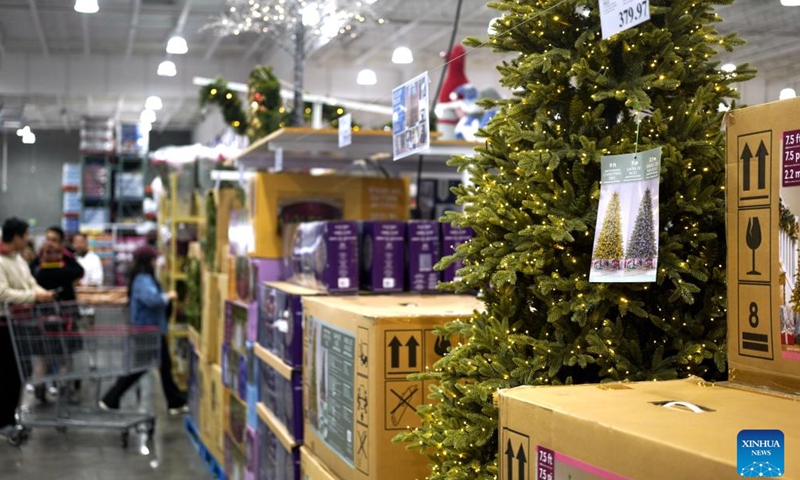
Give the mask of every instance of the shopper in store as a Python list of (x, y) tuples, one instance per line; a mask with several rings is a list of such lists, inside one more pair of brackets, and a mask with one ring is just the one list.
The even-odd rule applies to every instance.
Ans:
[[(162, 387), (170, 414), (177, 414), (188, 411), (186, 395), (180, 391), (173, 379), (170, 353), (166, 335), (168, 326), (167, 313), (170, 303), (178, 297), (174, 291), (164, 292), (155, 275), (155, 267), (158, 256), (157, 251), (149, 245), (143, 245), (134, 250), (134, 262), (130, 275), (128, 290), (131, 324), (138, 326), (159, 326), (161, 330), (160, 374)], [(122, 395), (146, 372), (141, 372), (119, 378), (116, 383), (106, 394), (100, 403), (102, 409), (118, 409)]]
[(6, 322), (4, 304), (21, 304), (54, 301), (54, 292), (45, 290), (37, 284), (27, 264), (21, 255), (28, 243), (29, 227), (27, 223), (17, 218), (6, 219), (2, 227), (2, 244), (0, 244), (0, 436), (7, 437), (16, 429), (15, 415), (21, 392), (21, 381), (9, 328)]
[(99, 256), (94, 252), (89, 249), (88, 241), (86, 235), (80, 233), (73, 236), (73, 247), (75, 251), (75, 255), (77, 262), (84, 268), (84, 275), (80, 282), (80, 286), (103, 286), (104, 277), (103, 266)]
[[(56, 300), (60, 302), (73, 302), (77, 299), (74, 286), (84, 275), (84, 270), (71, 253), (65, 246), (65, 233), (59, 226), (51, 226), (46, 232), (46, 237), (34, 269), (34, 275), (37, 282), (43, 288), (57, 292)], [(62, 385), (62, 392), (74, 402), (78, 402), (81, 385), (81, 380), (75, 380), (69, 389), (66, 385)], [(68, 369), (69, 365), (66, 358), (58, 365), (48, 365), (38, 364), (33, 367), (43, 375), (45, 366), (50, 373), (63, 372)], [(38, 401), (43, 403), (47, 401), (45, 385), (36, 385), (35, 390), (35, 396)], [(81, 343), (78, 337), (66, 343), (70, 353), (81, 349)], [(49, 329), (54, 331), (71, 330), (74, 325), (66, 322), (58, 325), (48, 325)], [(51, 345), (52, 353), (59, 357), (63, 355), (62, 348), (62, 342), (55, 342)], [(56, 395), (60, 393), (57, 385), (50, 385), (51, 394)]]

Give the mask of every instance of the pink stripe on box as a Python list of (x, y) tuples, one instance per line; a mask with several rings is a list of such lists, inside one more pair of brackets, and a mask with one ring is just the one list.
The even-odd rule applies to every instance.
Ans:
[(581, 461), (558, 452), (555, 452), (555, 457), (557, 462), (561, 462), (597, 477), (598, 479), (611, 480), (631, 480), (626, 477), (621, 476), (604, 470), (587, 463)]
[(783, 351), (782, 354), (782, 358), (790, 359), (791, 360), (800, 361), (800, 352), (788, 351)]

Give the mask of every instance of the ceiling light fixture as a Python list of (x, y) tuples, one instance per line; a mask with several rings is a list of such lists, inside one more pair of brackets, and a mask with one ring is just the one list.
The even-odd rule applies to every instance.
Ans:
[(402, 46), (396, 48), (393, 53), (392, 58), (392, 62), (395, 64), (409, 64), (413, 63), (413, 55), (411, 50), (407, 47)]
[(149, 96), (146, 100), (145, 104), (145, 108), (150, 110), (157, 111), (163, 108), (163, 103), (161, 97), (155, 96)]
[(22, 136), (22, 143), (25, 144), (34, 144), (36, 140), (36, 138), (35, 134), (31, 132), (28, 132)]
[(165, 51), (169, 54), (175, 54), (180, 55), (188, 53), (188, 48), (187, 41), (180, 34), (176, 33), (169, 40)]
[(21, 128), (16, 131), (17, 136), (23, 137), (27, 134), (31, 134), (32, 132), (29, 126), (24, 126), (26, 127)]
[(779, 95), (779, 100), (784, 100), (793, 98), (797, 97), (796, 92), (793, 88), (785, 88), (783, 89), (782, 89)]
[(720, 68), (720, 70), (726, 73), (732, 73), (736, 71), (736, 65), (731, 63), (725, 63), (727, 64), (723, 64)]
[(176, 76), (177, 72), (175, 63), (169, 60), (164, 60), (158, 65), (157, 74), (160, 76), (172, 77)]
[(359, 72), (356, 80), (358, 85), (367, 86), (375, 85), (377, 82), (377, 78), (376, 74), (373, 70), (369, 69), (364, 69)]
[(155, 111), (147, 109), (146, 109), (141, 112), (140, 119), (141, 123), (147, 123), (151, 124), (155, 122), (157, 118), (156, 115)]
[(99, 12), (99, 6), (97, 0), (75, 0), (74, 10), (79, 13), (90, 14)]
[(800, 6), (800, 0), (781, 0), (781, 4), (784, 6), (790, 6), (788, 7), (795, 6)]

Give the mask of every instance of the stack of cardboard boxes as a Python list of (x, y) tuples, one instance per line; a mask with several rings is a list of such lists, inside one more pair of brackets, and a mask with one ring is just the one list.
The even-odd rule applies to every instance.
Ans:
[(800, 155), (794, 155), (800, 147), (800, 98), (732, 111), (727, 115), (728, 340), (729, 382), (713, 385), (696, 378), (655, 383), (587, 385), (571, 387), (520, 387), (500, 392), (499, 464), (501, 480), (629, 479), (723, 479), (745, 477), (776, 477), (800, 479), (800, 458), (794, 454), (800, 439), (800, 348), (785, 334), (796, 332), (796, 316), (787, 300), (784, 272), (794, 268), (781, 262), (796, 261), (796, 255), (781, 255), (779, 216), (781, 199), (794, 216), (800, 211)]

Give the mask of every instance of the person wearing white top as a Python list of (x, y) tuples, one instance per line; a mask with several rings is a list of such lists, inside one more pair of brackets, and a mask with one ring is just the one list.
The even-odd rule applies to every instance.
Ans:
[(78, 233), (73, 238), (73, 245), (76, 255), (76, 259), (83, 269), (85, 273), (80, 282), (80, 286), (102, 286), (104, 277), (103, 266), (100, 258), (96, 253), (89, 250), (88, 243), (86, 235)]

